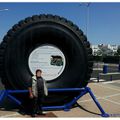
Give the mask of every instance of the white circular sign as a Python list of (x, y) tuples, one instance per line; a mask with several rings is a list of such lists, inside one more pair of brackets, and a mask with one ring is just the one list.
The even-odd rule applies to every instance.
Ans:
[(61, 50), (56, 47), (52, 45), (43, 45), (41, 46), (40, 46), (32, 51), (29, 57), (29, 67), (32, 73), (35, 74), (35, 72), (37, 69), (41, 69), (42, 71), (42, 75), (45, 80), (49, 81), (54, 79), (61, 75), (64, 70), (66, 62), (64, 54), (61, 51)]

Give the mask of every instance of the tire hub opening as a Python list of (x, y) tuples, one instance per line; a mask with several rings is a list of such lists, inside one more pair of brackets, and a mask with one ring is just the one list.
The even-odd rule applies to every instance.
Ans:
[(46, 44), (48, 45), (44, 45), (40, 46), (33, 50), (29, 56), (28, 62), (29, 66), (29, 68), (32, 74), (34, 75), (36, 70), (39, 69), (41, 69), (43, 73), (42, 74), (43, 78), (47, 81), (50, 81), (55, 79), (60, 76), (63, 72), (64, 71), (66, 62), (65, 57), (62, 51), (58, 48), (56, 46), (50, 45)]

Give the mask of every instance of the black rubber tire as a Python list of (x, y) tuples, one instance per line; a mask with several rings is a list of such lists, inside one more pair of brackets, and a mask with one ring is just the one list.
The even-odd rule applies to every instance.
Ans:
[[(27, 84), (32, 75), (29, 69), (28, 64), (28, 59), (30, 52), (38, 46), (45, 43), (52, 44), (58, 47), (64, 53), (66, 60), (66, 66), (64, 71), (59, 77), (52, 81), (48, 82), (47, 81), (48, 88), (68, 88), (83, 87), (87, 86), (89, 80), (92, 72), (93, 61), (92, 50), (90, 47), (90, 43), (88, 42), (86, 37), (83, 33), (76, 25), (64, 18), (54, 15), (56, 16), (50, 15), (34, 15), (34, 16), (26, 18), (27, 19), (21, 21), (10, 29), (4, 38), (3, 41), (0, 46), (0, 74), (3, 83), (7, 89), (27, 89)], [(72, 94), (66, 93), (60, 93), (60, 95), (55, 93), (52, 93), (47, 97), (45, 103), (56, 103), (63, 102), (63, 103), (67, 102), (71, 99), (79, 93), (70, 93)]]

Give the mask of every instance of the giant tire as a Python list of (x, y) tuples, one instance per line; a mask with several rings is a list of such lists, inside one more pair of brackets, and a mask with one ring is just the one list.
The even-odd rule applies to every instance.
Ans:
[[(53, 81), (47, 82), (48, 88), (68, 88), (83, 87), (87, 86), (89, 80), (92, 72), (93, 60), (92, 54), (92, 50), (88, 41), (86, 37), (83, 33), (76, 25), (64, 18), (58, 16), (48, 15), (34, 15), (34, 16), (26, 18), (26, 19), (21, 21), (17, 24), (12, 27), (5, 36), (0, 46), (0, 73), (2, 80), (3, 84), (5, 85), (6, 89), (27, 89), (27, 84), (32, 75), (29, 69), (28, 64), (28, 57), (30, 53), (30, 51), (34, 49), (38, 46), (42, 44), (46, 44), (46, 43), (55, 45), (56, 46), (63, 52), (66, 58), (66, 66), (64, 72), (57, 78)], [(64, 93), (55, 94), (57, 93), (52, 93), (47, 97), (45, 103), (63, 103), (67, 102), (71, 99), (79, 93), (70, 93), (72, 94), (66, 93), (62, 94)]]

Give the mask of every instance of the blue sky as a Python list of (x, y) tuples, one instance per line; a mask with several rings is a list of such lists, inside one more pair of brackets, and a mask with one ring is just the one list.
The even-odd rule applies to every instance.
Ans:
[[(16, 23), (22, 19), (23, 19), (26, 17), (31, 16), (35, 14), (44, 14), (42, 13), (49, 14), (54, 14), (62, 16), (72, 21), (77, 25), (78, 25), (81, 30), (86, 34), (86, 27), (87, 13), (87, 9), (86, 4), (76, 3), (0, 3), (0, 9), (4, 8), (8, 8), (10, 10), (0, 12), (0, 40), (2, 40), (7, 31)], [(120, 45), (120, 3), (91, 3), (89, 9), (90, 7), (90, 13), (88, 29), (88, 40), (93, 44), (115, 44)]]

